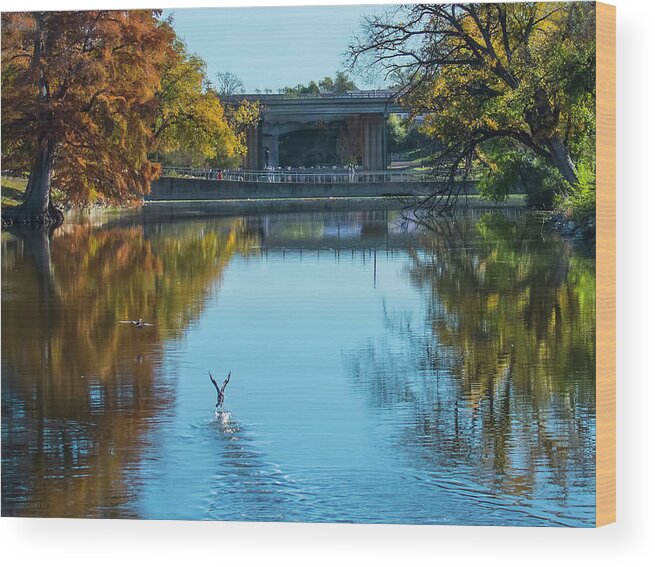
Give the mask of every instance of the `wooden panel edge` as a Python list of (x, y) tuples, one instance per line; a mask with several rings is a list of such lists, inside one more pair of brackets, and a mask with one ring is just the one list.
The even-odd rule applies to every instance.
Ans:
[(596, 108), (597, 228), (596, 248), (597, 252), (596, 325), (596, 527), (616, 522), (616, 132), (616, 6), (596, 2), (596, 85), (597, 91)]

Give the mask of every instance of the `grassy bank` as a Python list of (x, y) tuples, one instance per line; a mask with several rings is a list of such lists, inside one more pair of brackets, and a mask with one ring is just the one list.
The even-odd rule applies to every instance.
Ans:
[(25, 178), (2, 176), (1, 181), (1, 193), (2, 197), (1, 201), (2, 207), (19, 205), (22, 202), (25, 189), (27, 185), (27, 179)]

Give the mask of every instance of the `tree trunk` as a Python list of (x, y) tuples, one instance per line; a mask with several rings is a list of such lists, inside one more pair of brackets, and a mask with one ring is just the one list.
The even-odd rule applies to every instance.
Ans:
[(3, 213), (3, 221), (9, 224), (29, 224), (41, 227), (48, 227), (59, 226), (63, 221), (63, 214), (52, 203), (50, 199), (50, 187), (55, 155), (55, 142), (49, 138), (43, 138), (40, 142), (38, 151), (33, 164), (22, 204)]
[(560, 137), (555, 133), (560, 117), (560, 109), (556, 103), (552, 104), (544, 88), (538, 88), (535, 93), (533, 106), (527, 109), (524, 117), (530, 128), (534, 141), (539, 145), (547, 147), (553, 164), (569, 184), (573, 186), (578, 183), (576, 168), (570, 156), (569, 150)]
[(563, 177), (570, 185), (575, 186), (578, 182), (578, 178), (575, 166), (570, 156), (569, 150), (559, 137), (554, 137), (546, 141), (552, 157), (553, 163)]
[(43, 230), (35, 231), (25, 226), (14, 226), (8, 230), (14, 235), (21, 239), (26, 255), (34, 269), (39, 293), (39, 302), (42, 309), (38, 312), (50, 322), (49, 316), (60, 298), (60, 293), (56, 281), (54, 266), (51, 254), (51, 242), (52, 230)]

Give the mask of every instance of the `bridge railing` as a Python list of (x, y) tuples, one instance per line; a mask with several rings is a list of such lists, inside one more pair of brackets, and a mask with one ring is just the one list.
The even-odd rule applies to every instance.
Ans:
[(309, 99), (309, 100), (324, 99), (391, 99), (398, 95), (397, 91), (389, 90), (359, 90), (355, 91), (335, 92), (303, 93), (292, 92), (282, 93), (253, 93), (235, 94), (222, 97), (226, 102), (237, 102), (241, 100), (258, 100), (265, 101)]
[(248, 183), (318, 183), (322, 184), (329, 183), (337, 184), (350, 183), (402, 183), (423, 181), (423, 177), (412, 172), (387, 170), (375, 171), (368, 171), (358, 170), (354, 171), (325, 169), (321, 170), (225, 170), (221, 171), (211, 168), (164, 167), (161, 174), (165, 177), (184, 177), (202, 179), (233, 181)]
[(343, 171), (296, 171), (274, 170), (263, 170), (261, 171), (231, 171), (223, 173), (223, 178), (227, 180), (244, 182), (287, 183), (317, 183), (321, 184), (330, 183), (336, 184), (353, 183), (369, 183), (373, 182), (388, 183), (400, 183), (421, 181), (419, 177), (409, 172), (375, 171), (357, 171), (353, 172)]

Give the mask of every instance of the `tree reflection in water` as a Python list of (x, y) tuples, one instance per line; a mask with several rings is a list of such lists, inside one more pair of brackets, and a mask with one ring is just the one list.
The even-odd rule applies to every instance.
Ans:
[[(245, 234), (242, 220), (224, 222), (202, 223), (202, 231), (193, 222), (149, 229), (138, 226), (113, 226), (71, 225), (57, 231), (51, 239), (41, 232), (3, 233), (2, 252), (3, 273), (12, 272), (12, 278), (3, 278), (2, 299), (2, 457), (2, 514), (68, 517), (136, 517), (130, 504), (137, 489), (134, 470), (157, 414), (171, 408), (171, 383), (161, 371), (163, 342), (179, 335), (200, 315), (205, 301), (234, 252), (248, 252), (258, 236)], [(157, 326), (142, 329), (116, 324), (119, 320), (142, 317)]]
[(439, 474), (439, 470), (485, 487), (492, 492), (526, 499), (544, 497), (561, 510), (575, 488), (585, 487), (582, 499), (567, 506), (593, 507), (595, 432), (595, 260), (572, 251), (572, 245), (528, 218), (513, 220), (496, 213), (479, 217), (445, 218), (430, 231), (422, 233), (419, 249), (410, 251), (409, 275), (414, 285), (425, 293), (428, 305), (426, 324), (417, 326), (403, 313), (386, 313), (387, 324), (404, 347), (395, 351), (387, 345), (368, 345), (351, 357), (351, 372), (357, 388), (366, 392), (373, 405), (391, 412), (410, 407), (411, 421), (398, 440), (419, 468)]

